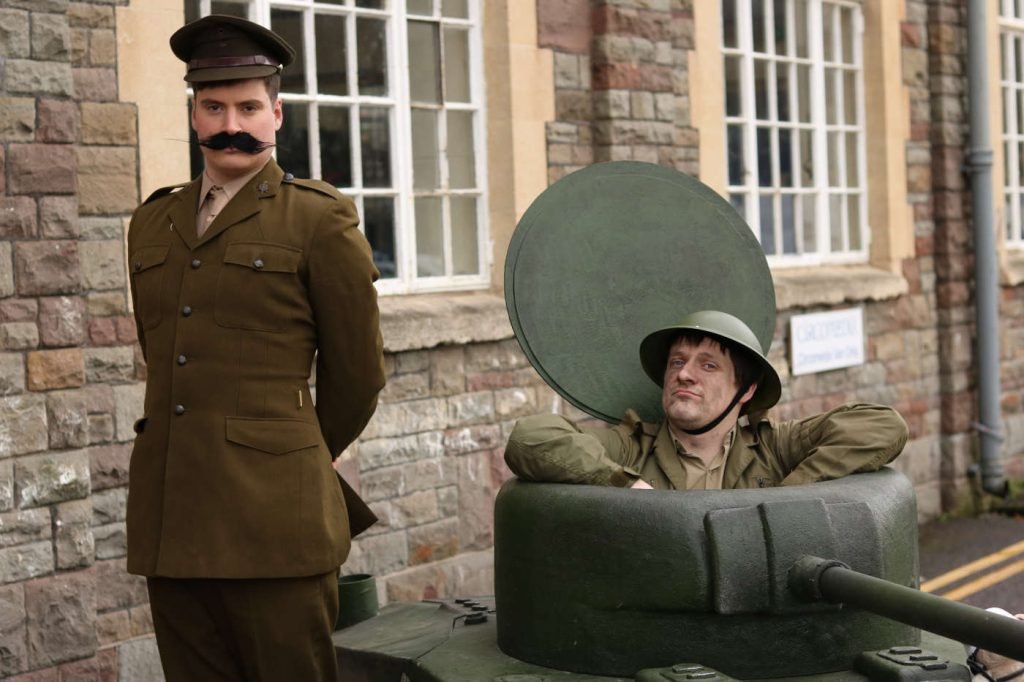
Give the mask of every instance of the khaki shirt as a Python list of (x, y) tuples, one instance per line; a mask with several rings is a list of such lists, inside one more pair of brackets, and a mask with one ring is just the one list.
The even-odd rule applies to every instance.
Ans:
[[(721, 488), (726, 489), (806, 484), (839, 478), (850, 474), (877, 470), (898, 456), (908, 439), (908, 430), (902, 417), (890, 407), (867, 404), (847, 404), (806, 419), (774, 423), (763, 416), (736, 428), (722, 468)], [(512, 471), (523, 480), (621, 486), (628, 487), (641, 477), (655, 489), (692, 490), (690, 473), (678, 455), (666, 423), (643, 422), (631, 410), (619, 425), (609, 428), (578, 427), (559, 415), (548, 414), (524, 418), (515, 425), (505, 451), (505, 459)]]
[(734, 428), (728, 432), (724, 440), (722, 448), (707, 465), (700, 457), (688, 453), (685, 448), (673, 435), (672, 440), (673, 444), (686, 472), (687, 478), (687, 490), (704, 490), (721, 489), (725, 463), (737, 430)]

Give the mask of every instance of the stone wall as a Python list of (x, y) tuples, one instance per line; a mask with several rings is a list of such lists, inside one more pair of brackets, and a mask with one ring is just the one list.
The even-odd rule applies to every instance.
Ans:
[(65, 0), (3, 0), (0, 4), (0, 53), (3, 79), (0, 94), (0, 450), (0, 674), (14, 680), (109, 679), (153, 662), (152, 639), (131, 640), (152, 633), (143, 580), (126, 575), (124, 516), (131, 421), (140, 409), (143, 373), (127, 301), (124, 262), (124, 219), (138, 202), (134, 106), (117, 103), (115, 2), (69, 2)]

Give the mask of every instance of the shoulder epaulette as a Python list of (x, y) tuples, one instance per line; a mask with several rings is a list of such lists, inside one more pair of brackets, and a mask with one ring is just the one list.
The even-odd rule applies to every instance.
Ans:
[(296, 178), (293, 176), (289, 178), (290, 174), (286, 174), (283, 179), (284, 183), (316, 191), (320, 193), (336, 199), (341, 199), (343, 196), (335, 187), (321, 180), (305, 179)]
[(183, 183), (181, 184), (168, 186), (155, 190), (142, 204), (147, 204), (159, 198), (173, 193), (180, 190), (189, 183)]

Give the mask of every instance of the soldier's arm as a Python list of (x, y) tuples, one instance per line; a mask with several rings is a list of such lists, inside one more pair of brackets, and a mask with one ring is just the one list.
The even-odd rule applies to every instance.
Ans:
[(376, 291), (373, 283), (378, 276), (369, 245), (357, 228), (358, 222), (355, 206), (347, 197), (337, 197), (322, 216), (309, 247), (308, 282), (309, 294), (317, 327), (318, 349), (316, 364), (316, 408), (325, 440), (334, 458), (341, 453), (363, 430), (376, 408), (378, 394), (384, 385), (383, 351)]
[(902, 450), (908, 439), (908, 430), (905, 422), (895, 410), (885, 406), (869, 404), (847, 404), (813, 417), (768, 426), (767, 421), (759, 426), (763, 442), (774, 450), (788, 471), (782, 485), (798, 485), (840, 478), (849, 474), (875, 471), (894, 459)]
[(611, 428), (580, 428), (560, 415), (547, 414), (523, 418), (516, 423), (505, 449), (505, 459), (513, 473), (523, 480), (628, 487), (638, 480), (640, 474), (633, 468), (640, 455), (639, 444), (629, 436), (629, 430), (622, 426)]

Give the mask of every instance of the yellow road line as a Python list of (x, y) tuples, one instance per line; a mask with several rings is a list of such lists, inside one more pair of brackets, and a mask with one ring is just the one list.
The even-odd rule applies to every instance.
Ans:
[(961, 586), (941, 596), (949, 599), (958, 601), (964, 598), (1002, 581), (1020, 572), (1024, 571), (1024, 560), (1019, 560), (996, 571), (991, 572)]
[(924, 592), (933, 592), (941, 588), (964, 578), (974, 573), (1006, 560), (1013, 556), (1024, 552), (1024, 540), (957, 568), (933, 579), (924, 582), (919, 588)]

